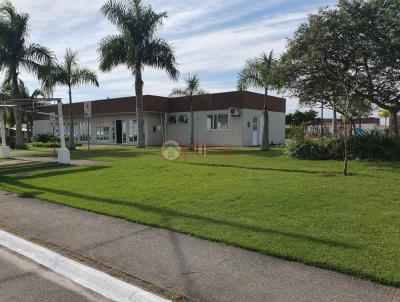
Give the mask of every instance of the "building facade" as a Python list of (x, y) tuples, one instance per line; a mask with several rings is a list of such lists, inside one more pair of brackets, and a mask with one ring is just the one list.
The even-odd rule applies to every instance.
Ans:
[[(257, 146), (261, 142), (263, 119), (264, 96), (256, 93), (237, 91), (200, 96), (193, 99), (194, 122), (195, 132), (194, 136), (195, 144), (200, 145), (223, 146)], [(136, 101), (135, 97), (91, 101), (92, 116), (89, 120), (84, 117), (84, 103), (73, 103), (72, 112), (74, 117), (75, 139), (84, 142), (89, 140), (93, 144), (120, 144), (135, 145), (137, 141), (137, 132)], [(189, 145), (190, 141), (191, 115), (191, 99), (184, 97), (170, 98), (148, 95), (144, 96), (145, 142), (147, 146), (160, 146), (167, 140), (175, 140), (182, 145)], [(278, 145), (283, 144), (285, 139), (285, 121), (286, 103), (285, 99), (269, 96), (266, 101), (269, 109), (270, 143)], [(56, 132), (58, 127), (57, 121), (53, 121), (48, 114), (56, 113), (56, 108), (52, 106), (40, 108), (40, 112), (36, 114), (33, 124), (33, 135)], [(68, 116), (68, 105), (63, 105), (63, 110), (65, 121), (65, 132), (67, 136), (69, 131)]]

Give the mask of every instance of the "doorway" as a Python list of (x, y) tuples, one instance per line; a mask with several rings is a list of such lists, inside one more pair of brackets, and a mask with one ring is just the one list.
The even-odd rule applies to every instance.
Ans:
[(258, 122), (258, 118), (254, 116), (252, 126), (253, 129), (252, 133), (253, 141), (253, 146), (258, 146), (259, 144), (259, 133), (258, 128), (259, 130)]
[(122, 121), (120, 120), (116, 120), (116, 143), (118, 144), (122, 144)]

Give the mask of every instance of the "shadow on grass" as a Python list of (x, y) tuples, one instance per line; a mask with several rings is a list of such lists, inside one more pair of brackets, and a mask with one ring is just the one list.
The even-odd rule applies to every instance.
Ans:
[[(12, 177), (6, 176), (0, 177), (3, 183), (19, 188), (22, 190), (33, 190), (30, 192), (25, 192), (24, 196), (36, 197), (40, 198), (40, 194), (45, 192), (65, 197), (72, 198), (84, 201), (91, 201), (112, 206), (117, 205), (127, 207), (162, 216), (167, 220), (179, 218), (183, 219), (187, 219), (198, 222), (203, 223), (229, 227), (233, 228), (240, 232), (247, 231), (258, 233), (266, 233), (274, 235), (284, 236), (293, 239), (301, 240), (313, 243), (322, 244), (331, 247), (344, 248), (349, 249), (358, 247), (353, 244), (345, 243), (334, 240), (320, 238), (309, 235), (277, 230), (269, 228), (231, 221), (218, 218), (203, 216), (196, 214), (183, 212), (160, 206), (148, 205), (138, 202), (99, 197), (97, 196), (86, 195), (76, 192), (50, 188), (46, 188), (21, 182), (20, 179), (24, 179), (17, 176)], [(37, 175), (29, 176), (25, 178), (33, 178), (46, 177), (58, 175), (63, 175), (67, 172), (75, 173), (73, 172), (91, 171), (104, 168), (105, 167), (87, 167), (87, 168), (69, 171), (64, 170), (47, 172), (41, 175)], [(124, 218), (122, 214), (118, 216)], [(150, 225), (154, 225), (149, 222)]]
[(177, 164), (186, 165), (200, 166), (218, 168), (227, 168), (242, 169), (246, 170), (267, 171), (281, 172), (294, 173), (298, 173), (311, 174), (324, 176), (328, 174), (334, 176), (341, 174), (337, 172), (321, 171), (306, 170), (296, 169), (275, 168), (265, 167), (260, 167), (244, 166), (225, 164), (213, 164), (205, 163), (183, 162), (177, 162)]
[[(108, 168), (104, 166), (82, 166), (77, 169), (76, 167), (70, 166), (61, 165), (57, 163), (39, 163), (29, 165), (23, 164), (20, 166), (15, 166), (5, 171), (1, 170), (0, 173), (0, 178), (13, 175), (13, 176), (18, 177), (19, 180), (28, 179), (43, 178), (56, 176), (86, 172), (95, 171)], [(32, 175), (30, 174), (33, 172), (43, 171), (44, 170), (46, 171), (42, 173), (36, 173)]]

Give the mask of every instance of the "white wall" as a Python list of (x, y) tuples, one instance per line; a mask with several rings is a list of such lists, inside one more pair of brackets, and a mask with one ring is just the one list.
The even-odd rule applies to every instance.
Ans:
[[(263, 124), (263, 110), (241, 109), (241, 115), (238, 117), (229, 116), (228, 125), (228, 130), (207, 130), (207, 116), (213, 114), (228, 113), (228, 110), (202, 111), (194, 112), (195, 120), (195, 144), (219, 145), (234, 146), (253, 146), (253, 116), (258, 118), (258, 132), (259, 137), (258, 141), (261, 142), (262, 128)], [(181, 144), (186, 145), (190, 144), (190, 112), (182, 113), (170, 113), (170, 115), (175, 115), (186, 114), (188, 117), (188, 124), (167, 124), (167, 139), (171, 139), (175, 140)], [(285, 113), (269, 112), (270, 124), (270, 142), (276, 144), (283, 144), (285, 139)]]
[[(242, 109), (243, 123), (243, 146), (253, 146), (253, 118), (257, 116), (258, 122), (258, 144), (261, 144), (261, 140), (263, 131), (263, 110)], [(277, 145), (284, 144), (285, 140), (285, 114), (283, 113), (269, 111), (269, 138), (270, 142)], [(250, 127), (248, 126), (250, 122)]]
[[(195, 121), (194, 125), (195, 129), (194, 139), (196, 145), (206, 144), (211, 145), (241, 146), (242, 144), (241, 136), (242, 130), (242, 121), (240, 117), (236, 117), (228, 116), (228, 129), (224, 130), (213, 129), (211, 130), (207, 129), (207, 116), (215, 114), (228, 114), (228, 109), (226, 110), (204, 111), (198, 111), (194, 113), (194, 117)], [(184, 112), (182, 113), (171, 113), (168, 115), (174, 115), (178, 116), (184, 114), (188, 115), (188, 124), (167, 124), (167, 139), (172, 139), (183, 145), (190, 145), (190, 134), (191, 124), (190, 112)]]

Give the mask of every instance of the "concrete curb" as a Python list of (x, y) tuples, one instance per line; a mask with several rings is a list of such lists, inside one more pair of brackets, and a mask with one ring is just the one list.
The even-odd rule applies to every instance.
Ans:
[(160, 297), (135, 286), (122, 281), (104, 273), (60, 255), (40, 246), (3, 231), (0, 229), (0, 245), (40, 264), (82, 286), (100, 294), (105, 297), (114, 301), (129, 302), (172, 302)]

